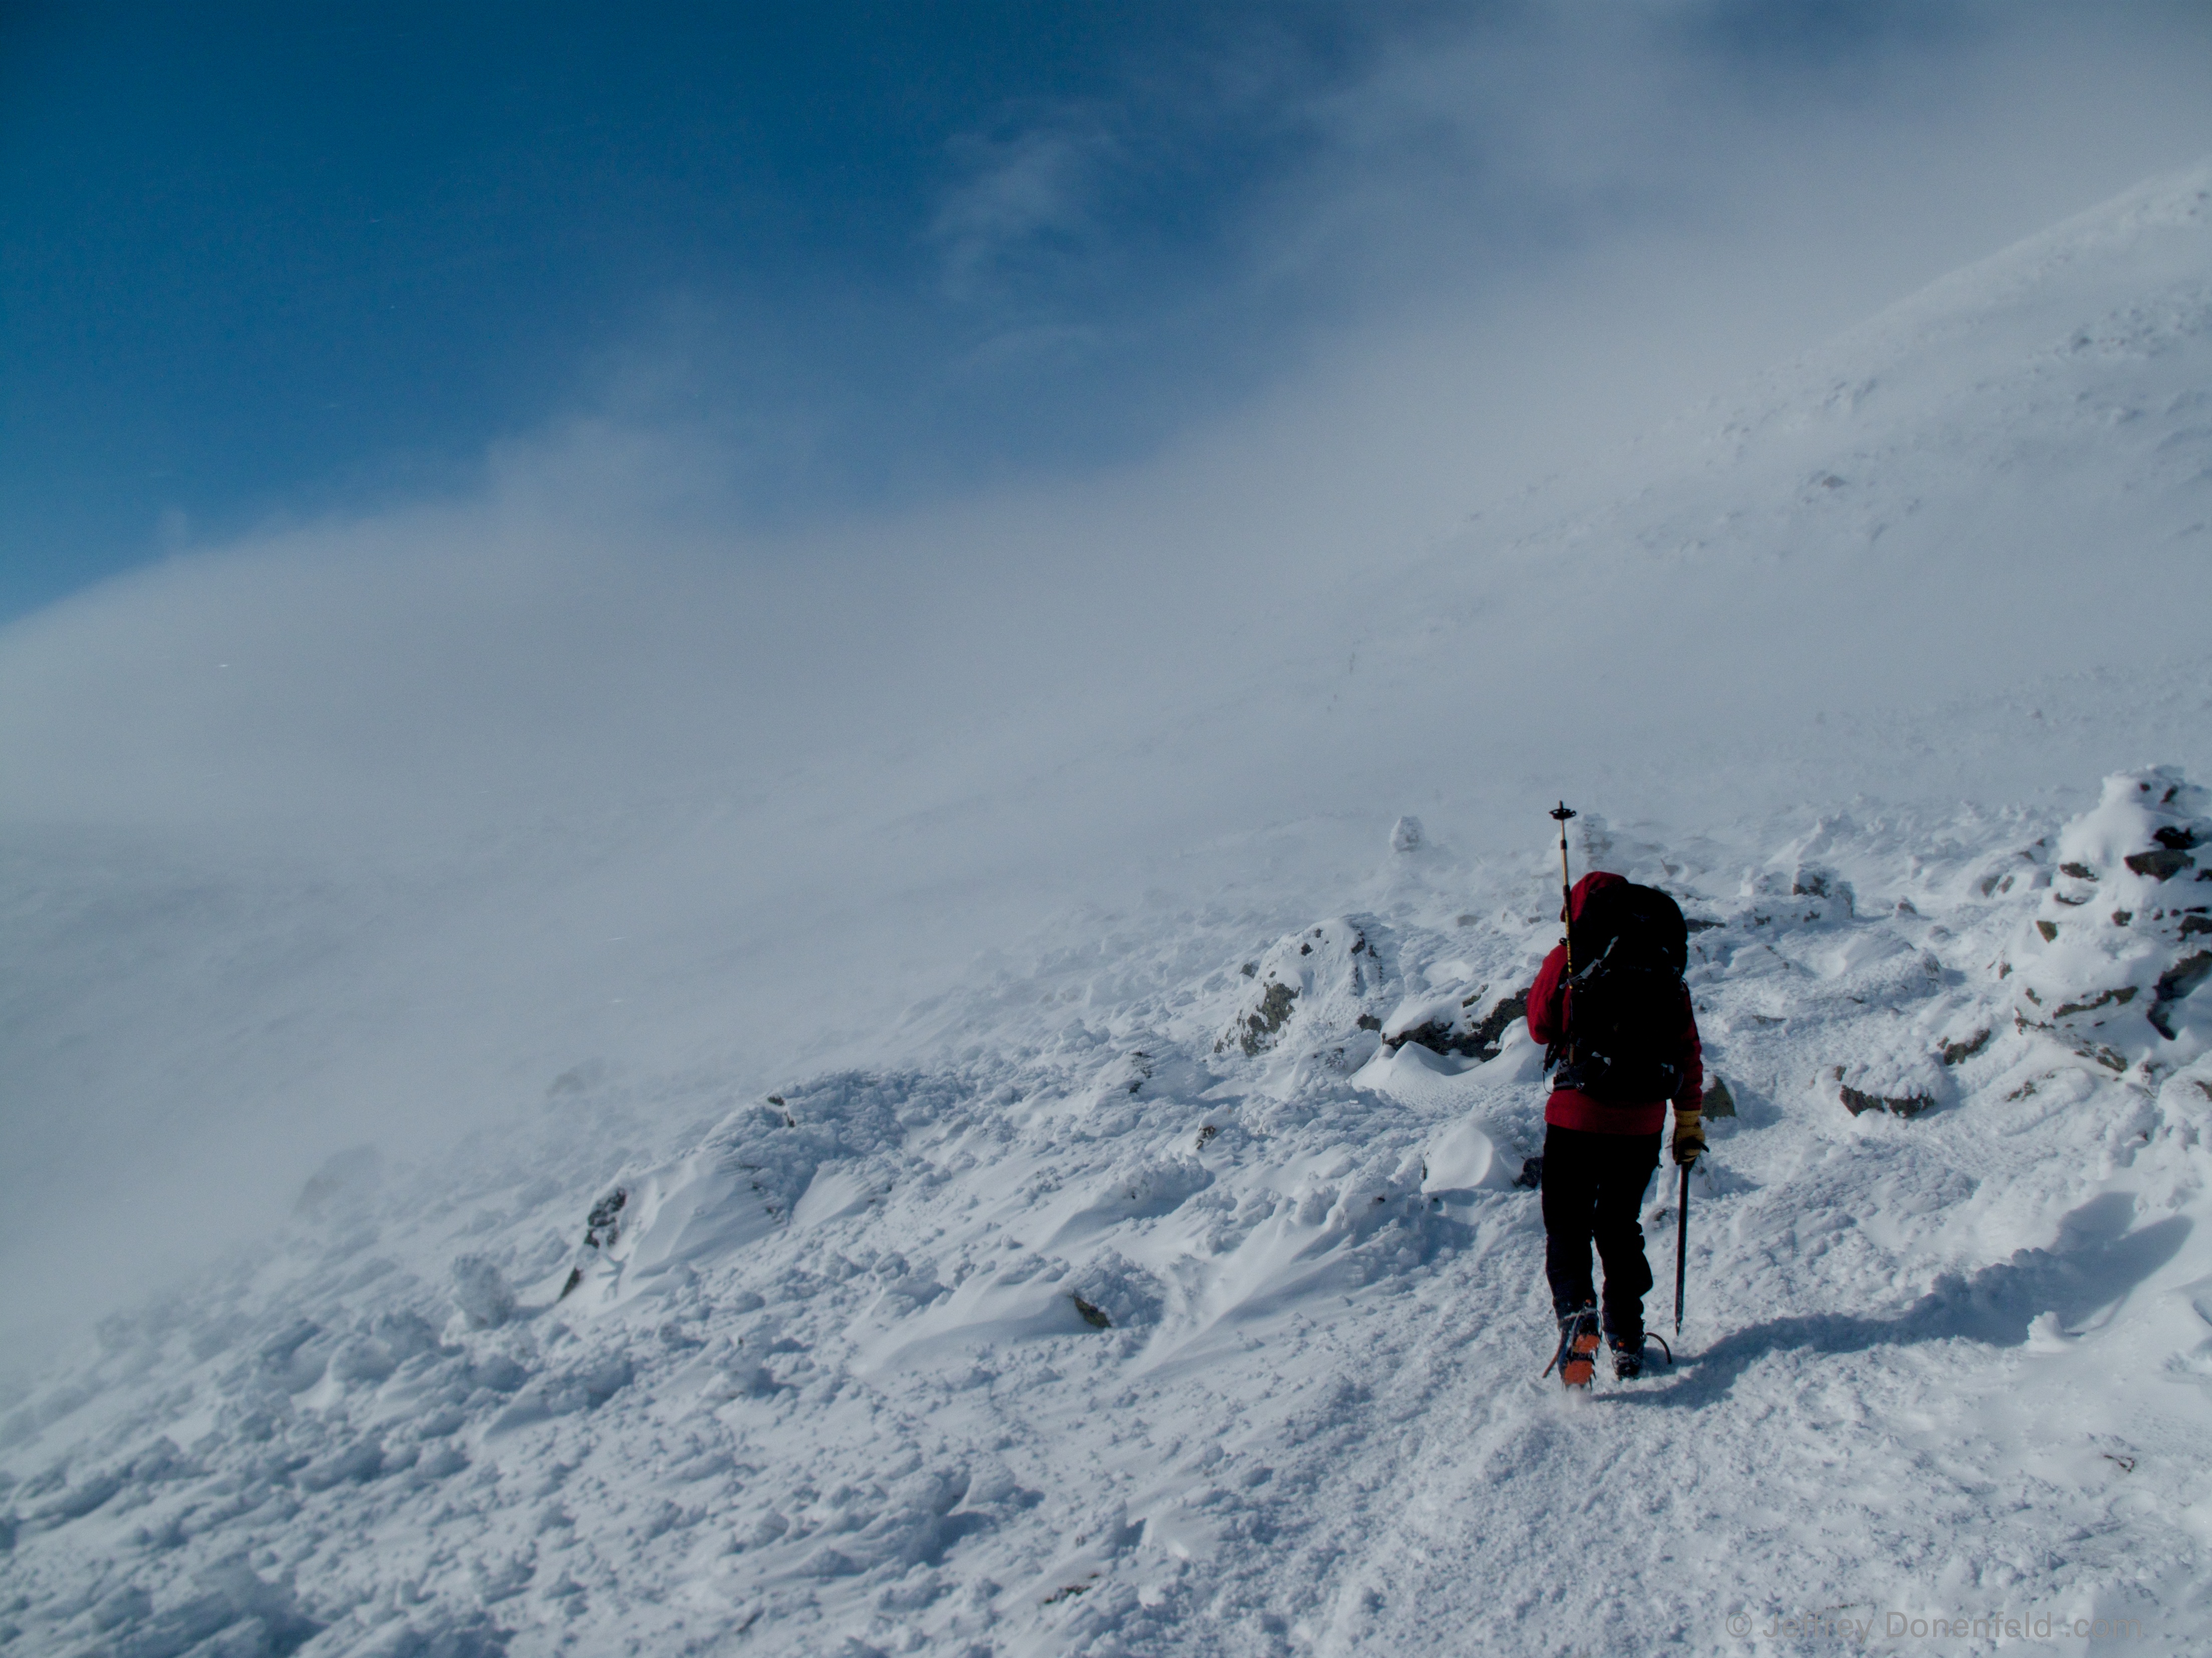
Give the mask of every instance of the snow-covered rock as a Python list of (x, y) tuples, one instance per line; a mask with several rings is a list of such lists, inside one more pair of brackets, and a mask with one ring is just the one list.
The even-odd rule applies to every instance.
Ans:
[(1325, 1041), (1350, 1031), (1376, 1028), (1374, 1009), (1393, 985), (1395, 975), (1370, 946), (1368, 923), (1350, 916), (1321, 923), (1284, 938), (1239, 970), (1251, 982), (1218, 1048), (1235, 1047), (1247, 1055)]
[(2115, 1071), (2139, 1065), (2149, 1071), (2186, 1066), (2204, 1052), (2212, 1034), (2212, 1001), (2196, 993), (2212, 976), (2212, 868), (2200, 869), (2196, 848), (2212, 843), (2206, 793), (2169, 767), (2108, 777), (2098, 807), (2067, 825), (2058, 838), (2051, 880), (2034, 917), (2011, 944), (2018, 1023), (2054, 1033)]

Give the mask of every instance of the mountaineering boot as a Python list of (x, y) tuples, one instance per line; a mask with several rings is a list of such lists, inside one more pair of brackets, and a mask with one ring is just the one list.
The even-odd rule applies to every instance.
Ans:
[(1594, 1376), (1595, 1356), (1601, 1340), (1597, 1312), (1594, 1306), (1586, 1306), (1559, 1316), (1559, 1343), (1553, 1359), (1564, 1386), (1572, 1388), (1589, 1388)]
[(1608, 1333), (1607, 1341), (1612, 1357), (1613, 1375), (1618, 1381), (1628, 1381), (1636, 1379), (1642, 1375), (1644, 1339), (1640, 1334), (1632, 1341), (1617, 1333)]

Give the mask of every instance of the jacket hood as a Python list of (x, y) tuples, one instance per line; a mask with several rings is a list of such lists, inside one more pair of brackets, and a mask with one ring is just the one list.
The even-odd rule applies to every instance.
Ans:
[(1589, 895), (1611, 886), (1627, 884), (1625, 877), (1613, 872), (1594, 871), (1585, 874), (1571, 889), (1570, 902), (1571, 916), (1579, 920)]

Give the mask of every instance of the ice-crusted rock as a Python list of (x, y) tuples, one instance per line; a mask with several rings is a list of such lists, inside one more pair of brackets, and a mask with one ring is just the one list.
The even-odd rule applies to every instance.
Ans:
[(594, 1204), (587, 1214), (585, 1246), (591, 1248), (610, 1248), (617, 1241), (621, 1234), (623, 1212), (627, 1204), (629, 1194), (626, 1188), (617, 1185)]
[(1883, 1094), (1856, 1087), (1841, 1080), (1846, 1070), (1838, 1067), (1838, 1090), (1840, 1102), (1851, 1115), (1857, 1116), (1870, 1112), (1883, 1112), (1902, 1118), (1911, 1118), (1935, 1107), (1936, 1101), (1932, 1094), (1923, 1092)]
[(1316, 925), (1281, 938), (1256, 962), (1245, 964), (1244, 975), (1250, 981), (1229, 1027), (1213, 1045), (1216, 1053), (1236, 1049), (1252, 1056), (1281, 1046), (1294, 1030), (1299, 1037), (1319, 1038), (1363, 1029), (1362, 1020), (1374, 1020), (1396, 976), (1379, 959), (1370, 940), (1370, 926), (1360, 919), (1346, 917)]
[(472, 1253), (461, 1255), (453, 1262), (453, 1302), (470, 1327), (487, 1330), (504, 1324), (514, 1315), (517, 1304), (515, 1297), (497, 1265), (484, 1254)]
[(906, 1127), (940, 1120), (960, 1107), (960, 1096), (949, 1083), (850, 1072), (834, 1073), (730, 1112), (685, 1156), (620, 1175), (587, 1217), (587, 1239), (562, 1292), (595, 1306), (626, 1297), (656, 1280), (721, 1259), (783, 1228), (823, 1224), (853, 1212), (881, 1196), (884, 1182), (870, 1172), (870, 1159), (897, 1144)]
[(1165, 1300), (1165, 1288), (1153, 1274), (1118, 1251), (1109, 1249), (1097, 1255), (1071, 1275), (1065, 1284), (1085, 1321), (1097, 1328), (1143, 1327), (1158, 1324)]
[(2098, 806), (2067, 825), (2058, 837), (2052, 879), (2033, 918), (2008, 953), (2018, 1027), (2046, 1031), (2115, 1072), (2143, 1063), (2168, 1067), (2188, 1064), (2212, 1043), (2212, 1010), (2197, 993), (2212, 975), (2212, 867), (2200, 867), (2201, 850), (2212, 841), (2211, 800), (2175, 768), (2161, 767), (2108, 776)]
[(1435, 1052), (1486, 1060), (1498, 1055), (1510, 1028), (1527, 1017), (1528, 999), (1532, 985), (1510, 992), (1480, 986), (1473, 994), (1462, 996), (1455, 991), (1445, 995), (1409, 999), (1382, 1022), (1380, 1032), (1383, 1046), (1394, 1051), (1409, 1042)]
[(1850, 920), (1856, 914), (1856, 895), (1851, 884), (1830, 866), (1815, 863), (1793, 862), (1788, 866), (1747, 872), (1738, 895), (1750, 905), (1749, 924), (1755, 927), (1791, 928), (1838, 924)]

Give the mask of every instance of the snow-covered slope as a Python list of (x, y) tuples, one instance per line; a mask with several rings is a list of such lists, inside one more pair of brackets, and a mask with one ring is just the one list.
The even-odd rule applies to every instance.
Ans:
[[(641, 762), (681, 664), (597, 719), (608, 750), (501, 769), (519, 691), (438, 648), (387, 662), (355, 602), (390, 580), (374, 558), (184, 567), (86, 600), (0, 641), (0, 765), (6, 767), (8, 1134), (27, 1175), (3, 1254), (14, 1320), (85, 1283), (143, 1278), (212, 1215), (255, 1240), (28, 1373), (0, 1416), (10, 1649), (100, 1652), (1218, 1652), (1709, 1649), (1782, 1619), (2130, 1618), (2176, 1638), (2206, 1627), (2208, 1346), (2203, 853), (2212, 600), (2212, 167), (2148, 186), (1956, 278), (1588, 477), (1549, 483), (1411, 562), (1363, 556), (1255, 588), (1194, 646), (1189, 621), (1138, 627), (949, 723), (890, 676), (852, 692), (866, 728)], [(1734, 1100), (1694, 1193), (1684, 1363), (1646, 1382), (1565, 1402), (1535, 1376), (1547, 1351), (1535, 1199), (1515, 1181), (1538, 1142), (1542, 1082), (1510, 1002), (1550, 941), (1556, 865), (1519, 851), (1559, 793), (1591, 807), (1577, 861), (1665, 883), (1704, 920), (1694, 982), (1715, 1069)], [(496, 562), (410, 593), (448, 634), (532, 660), (567, 565), (518, 608)], [(413, 739), (459, 762), (385, 808)], [(1673, 1195), (1660, 1184), (1647, 1218), (1665, 1282)], [(720, 661), (712, 621), (653, 648)], [(375, 717), (384, 695), (437, 714), (398, 732)], [(249, 671), (200, 673), (209, 640)]]
[[(5, 1418), (17, 1643), (32, 1651), (695, 1651), (1025, 1653), (1715, 1649), (1752, 1620), (2014, 1616), (2202, 1634), (2212, 1521), (2203, 1485), (2212, 1418), (2212, 1086), (2203, 792), (2158, 772), (2112, 779), (2103, 807), (2063, 829), (2030, 815), (1830, 821), (1762, 858), (1723, 843), (1647, 844), (1594, 825), (1582, 856), (1673, 887), (1698, 922), (1692, 980), (1717, 1077), (1713, 1155), (1693, 1181), (1688, 1309), (1675, 1368), (1571, 1400), (1537, 1374), (1547, 1349), (1537, 1199), (1516, 1180), (1541, 1139), (1537, 1054), (1517, 1023), (1486, 1063), (1382, 1038), (1425, 1006), (1480, 1006), (1525, 983), (1552, 936), (1540, 856), (1466, 878), (1407, 853), (1364, 909), (1265, 941), (1194, 914), (1178, 932), (1022, 970), (1030, 1016), (981, 1018), (964, 1051), (907, 1071), (827, 1074), (738, 1101), (719, 1078), (571, 1073), (552, 1082), (539, 1121), (435, 1171), (342, 1157), (310, 1186), (288, 1231), (184, 1296), (103, 1325), (99, 1357), (58, 1373)], [(1674, 1193), (1659, 1181), (1645, 1216), (1666, 1278)], [(1121, 987), (1108, 1005), (1066, 999), (1104, 979)], [(672, 1120), (714, 1121), (655, 1152)]]

